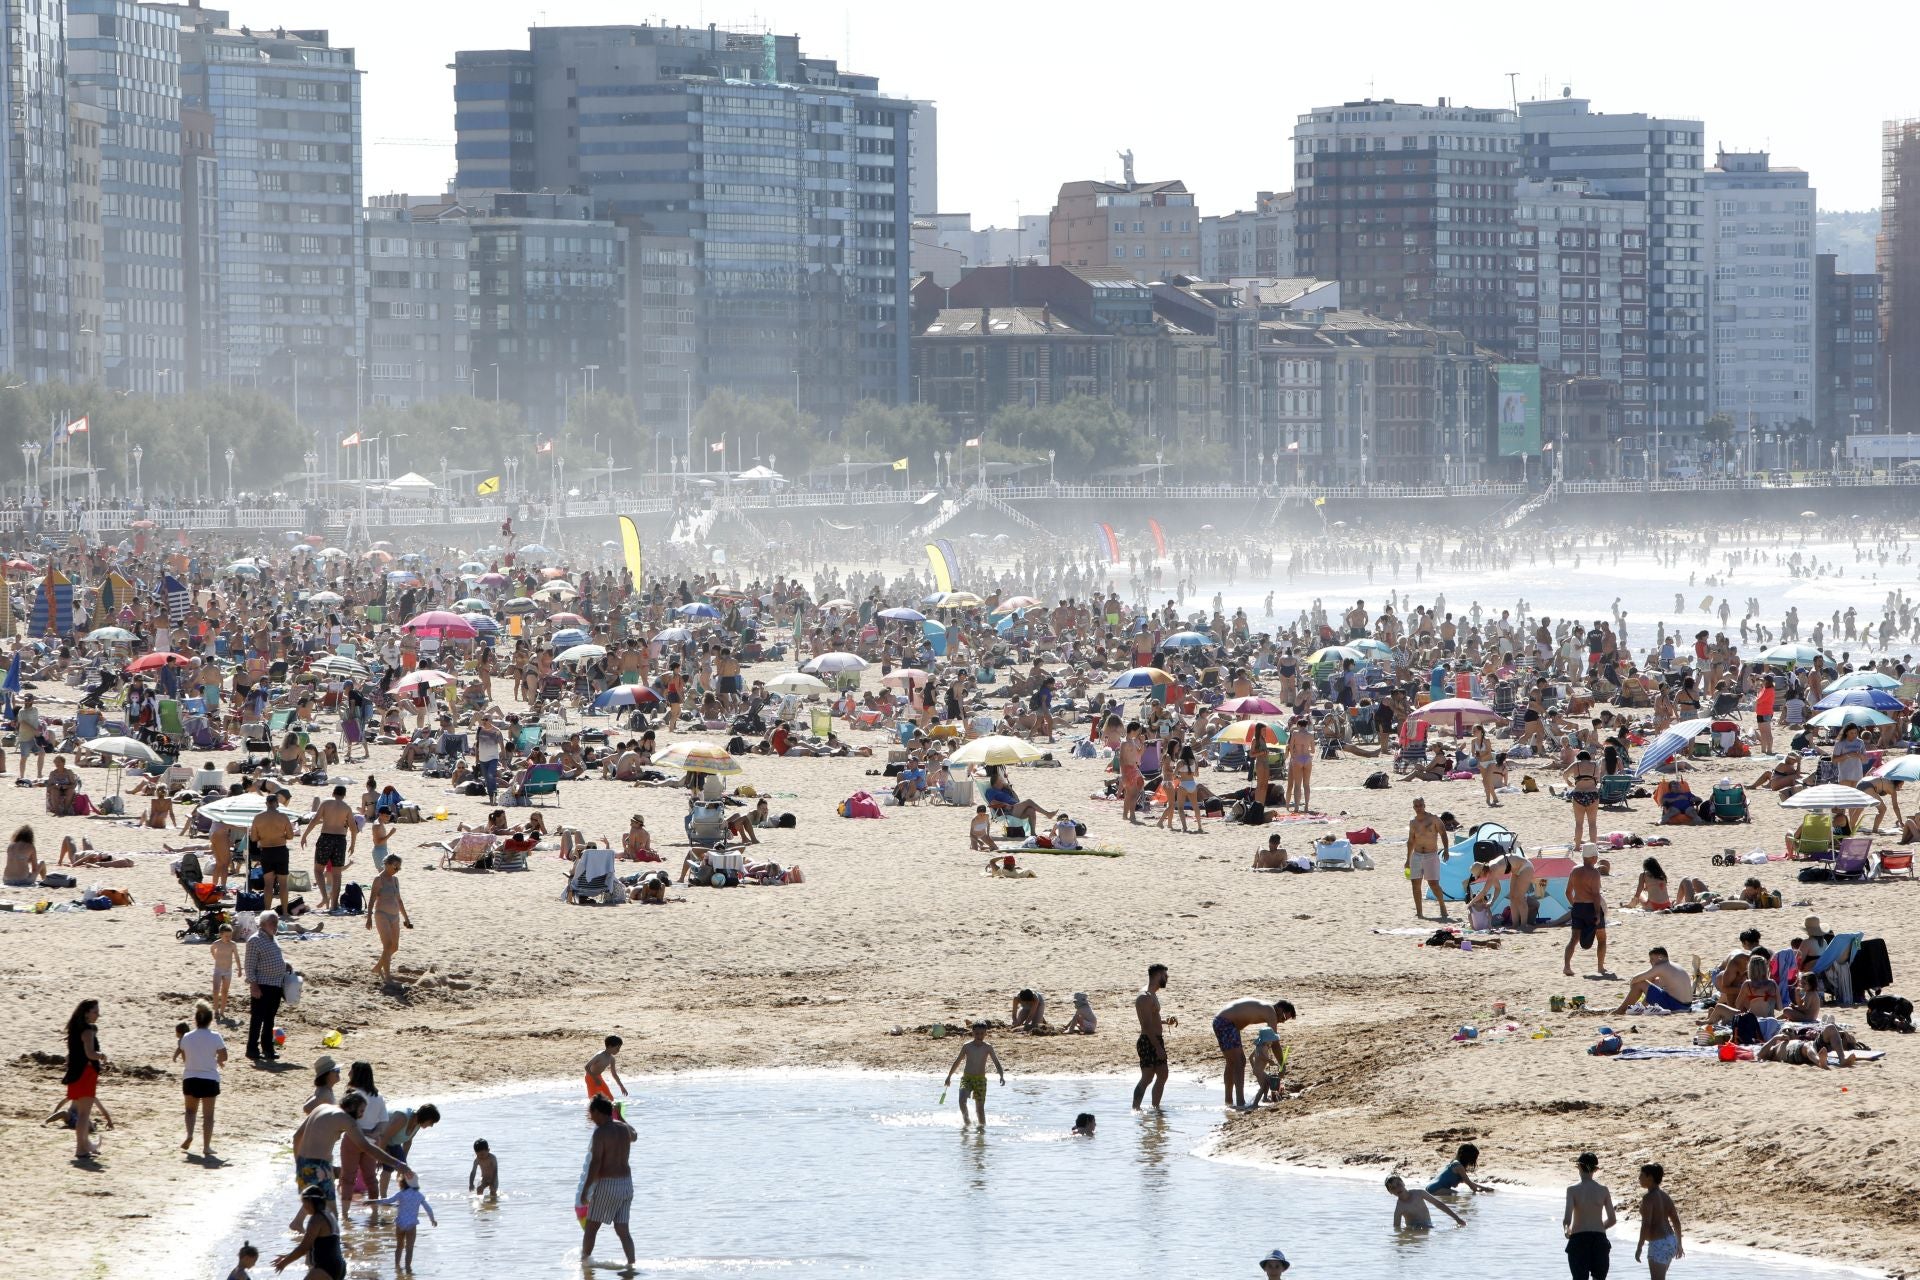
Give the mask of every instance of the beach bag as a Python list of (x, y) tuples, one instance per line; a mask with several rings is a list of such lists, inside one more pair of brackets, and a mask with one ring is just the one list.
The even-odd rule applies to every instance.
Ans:
[(872, 795), (864, 791), (857, 791), (838, 806), (839, 815), (846, 818), (879, 818), (883, 817), (879, 803)]
[(1870, 998), (1867, 1003), (1868, 1009), (1867, 1018), (1869, 1029), (1911, 1034), (1914, 1030), (1912, 1018), (1913, 1005), (1910, 1000), (1896, 996), (1883, 995)]
[(1365, 845), (1379, 843), (1379, 833), (1369, 826), (1355, 831), (1346, 832), (1346, 836), (1350, 844), (1359, 845)]
[(1376, 771), (1368, 776), (1363, 783), (1364, 789), (1390, 789), (1390, 776), (1384, 771)]
[(289, 968), (282, 982), (282, 1004), (289, 1007), (298, 1005), (303, 994), (304, 982), (302, 975)]
[(783, 829), (794, 829), (797, 825), (797, 818), (792, 812), (782, 812), (775, 820), (774, 826)]
[(364, 907), (364, 888), (357, 882), (351, 882), (343, 887), (340, 897), (340, 905), (343, 912), (354, 915), (362, 914)]
[(83, 817), (88, 816), (93, 812), (92, 804), (88, 796), (83, 793), (76, 793), (72, 799), (71, 816)]

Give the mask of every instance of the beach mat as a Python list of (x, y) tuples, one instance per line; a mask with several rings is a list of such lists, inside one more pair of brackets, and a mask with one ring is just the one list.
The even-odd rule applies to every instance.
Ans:
[(1118, 858), (1125, 855), (1119, 850), (1085, 849), (1066, 850), (1034, 847), (1023, 847), (1012, 851), (1019, 854), (1031, 854), (1057, 856), (1082, 856), (1112, 858)]

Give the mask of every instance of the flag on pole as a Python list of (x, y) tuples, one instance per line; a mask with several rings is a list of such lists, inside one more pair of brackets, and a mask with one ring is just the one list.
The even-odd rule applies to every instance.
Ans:
[(1326, 500), (1324, 496), (1314, 498), (1314, 506), (1317, 508), (1326, 506)]
[(499, 491), (501, 479), (497, 474), (482, 481), (476, 487), (476, 494), (484, 496), (493, 494)]
[(963, 447), (980, 447), (982, 443), (981, 437), (967, 438), (963, 443)]
[(550, 454), (553, 450), (553, 439), (547, 439), (538, 444), (535, 451), (538, 454)]
[(1286, 447), (1288, 451), (1299, 451), (1299, 441), (1293, 441), (1288, 443)]
[(897, 471), (906, 471), (908, 468), (908, 458), (903, 457), (894, 461), (891, 465), (891, 469)]
[(66, 431), (69, 437), (89, 432), (90, 416), (82, 416), (81, 418), (67, 422)]
[(709, 446), (710, 453), (724, 453), (725, 449), (725, 440), (712, 442)]
[(356, 447), (362, 445), (362, 440), (361, 433), (357, 431), (341, 440), (340, 447)]
[(186, 617), (190, 604), (190, 592), (184, 583), (170, 575), (164, 575), (163, 580), (163, 593), (170, 622), (177, 625)]

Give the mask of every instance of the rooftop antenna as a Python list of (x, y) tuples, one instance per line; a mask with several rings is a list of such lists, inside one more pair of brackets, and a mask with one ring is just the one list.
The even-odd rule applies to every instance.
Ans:
[(1518, 72), (1507, 72), (1507, 77), (1510, 82), (1510, 97), (1513, 111), (1517, 112), (1517, 78)]

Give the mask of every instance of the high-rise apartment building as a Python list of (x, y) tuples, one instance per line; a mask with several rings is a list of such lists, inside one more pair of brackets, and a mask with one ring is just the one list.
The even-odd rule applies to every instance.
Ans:
[(1134, 179), (1132, 153), (1123, 153), (1124, 175), (1121, 182), (1086, 180), (1063, 183), (1049, 218), (1049, 253), (1053, 264), (1071, 267), (1124, 267), (1142, 280), (1177, 274), (1196, 275), (1200, 262), (1200, 218), (1193, 195), (1180, 180), (1139, 182)]
[(469, 395), (469, 227), (462, 208), (452, 200), (419, 201), (402, 194), (372, 197), (365, 212), (368, 289), (366, 403), (400, 407), (452, 395)]
[(1297, 275), (1297, 236), (1295, 192), (1258, 192), (1255, 208), (1224, 215), (1204, 217), (1201, 221), (1200, 277), (1213, 282), (1240, 278), (1279, 279)]
[(148, 393), (181, 391), (185, 383), (185, 365), (180, 57), (180, 24), (175, 10), (121, 0), (67, 0), (69, 95), (100, 107), (105, 116), (100, 145), (105, 292), (103, 329), (99, 331), (103, 381), (114, 389)]
[(930, 213), (938, 210), (938, 116), (936, 103), (925, 100), (914, 100), (912, 120), (909, 131), (908, 157), (910, 214)]
[(908, 383), (908, 287), (912, 101), (882, 95), (877, 81), (803, 54), (796, 36), (644, 24), (630, 26), (534, 28), (528, 50), (462, 51), (454, 58), (459, 191), (578, 191), (590, 195), (596, 216), (695, 242), (699, 275), (697, 384), (785, 398), (794, 395), (796, 374), (803, 408), (834, 419), (862, 398), (905, 400)]
[(64, 8), (58, 0), (0, 0), (0, 48), (6, 59), (0, 87), (0, 157), (7, 181), (0, 195), (0, 218), (4, 218), (6, 315), (0, 359), (13, 377), (36, 383), (66, 380), (72, 373), (75, 327), (72, 321), (68, 197), (71, 169), (68, 153), (69, 117), (67, 94)]
[(353, 50), (331, 46), (327, 31), (234, 27), (227, 12), (192, 5), (163, 6), (181, 21), (182, 90), (186, 105), (213, 115), (218, 181), (220, 300), (225, 318), (219, 352), (227, 380), (239, 386), (257, 387), (291, 403), (299, 415), (341, 423), (353, 419), (364, 353), (365, 266), (361, 209), (361, 85)]
[(1550, 387), (1569, 379), (1594, 379), (1618, 385), (1619, 425), (1637, 436), (1649, 423), (1649, 361), (1647, 315), (1647, 216), (1643, 202), (1605, 196), (1584, 178), (1550, 181), (1523, 180), (1517, 187), (1515, 225), (1515, 355), (1522, 361), (1537, 361), (1548, 374)]
[(1344, 303), (1375, 314), (1461, 332), (1472, 341), (1506, 355), (1513, 352), (1513, 222), (1516, 182), (1520, 174), (1520, 126), (1510, 110), (1453, 106), (1446, 98), (1431, 106), (1370, 99), (1312, 110), (1299, 116), (1294, 130), (1294, 174), (1297, 197), (1298, 272), (1341, 282)]
[(1881, 229), (1876, 246), (1881, 295), (1881, 388), (1878, 397), (1876, 424), (1891, 432), (1911, 431), (1920, 409), (1920, 119), (1907, 118), (1884, 121), (1882, 136), (1882, 180)]
[[(1885, 366), (1880, 339), (1880, 280), (1877, 273), (1846, 273), (1838, 271), (1835, 254), (1820, 254), (1815, 257), (1813, 296), (1814, 304), (1814, 439), (1809, 445), (1789, 440), (1794, 459), (1807, 460), (1809, 449), (1831, 449), (1846, 436), (1885, 432), (1885, 418), (1878, 400)], [(1777, 455), (1784, 462), (1788, 455), (1784, 450)]]
[(1703, 175), (1712, 276), (1709, 337), (1711, 413), (1729, 416), (1741, 432), (1772, 433), (1813, 426), (1815, 408), (1814, 248), (1817, 199), (1805, 170), (1773, 165), (1767, 152), (1721, 152)]
[(1647, 210), (1651, 422), (1656, 432), (1667, 431), (1662, 450), (1705, 423), (1708, 411), (1707, 293), (1709, 272), (1702, 121), (1659, 118), (1640, 113), (1595, 113), (1586, 99), (1565, 96), (1519, 104), (1527, 177), (1542, 180), (1583, 177), (1608, 196), (1644, 202)]
[(626, 391), (627, 228), (593, 216), (590, 197), (542, 193), (498, 195), (476, 205), (468, 219), (471, 362), (477, 396), (495, 395), (521, 404), (534, 431), (553, 435), (565, 424), (572, 395), (597, 389), (619, 393)]
[(104, 326), (105, 268), (105, 237), (102, 219), (102, 137), (106, 127), (106, 114), (100, 107), (70, 95), (68, 141), (70, 176), (68, 193), (71, 314), (73, 329), (73, 354), (70, 378), (79, 384), (95, 383), (101, 380), (101, 334)]
[(219, 163), (214, 140), (214, 116), (202, 109), (183, 106), (181, 114), (182, 150), (181, 240), (184, 313), (184, 365), (188, 390), (207, 388), (229, 382), (220, 274)]

